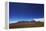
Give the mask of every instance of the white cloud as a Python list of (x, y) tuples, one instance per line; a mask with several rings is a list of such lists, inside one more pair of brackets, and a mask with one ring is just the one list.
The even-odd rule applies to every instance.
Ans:
[(44, 18), (34, 18), (33, 20), (37, 21), (44, 22)]
[(12, 23), (17, 23), (19, 21), (10, 21), (9, 23), (11, 24)]

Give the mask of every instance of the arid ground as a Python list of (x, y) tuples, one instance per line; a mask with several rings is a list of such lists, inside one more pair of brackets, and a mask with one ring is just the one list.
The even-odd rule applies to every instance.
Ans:
[(37, 22), (33, 23), (15, 23), (9, 24), (9, 28), (11, 29), (18, 28), (22, 28), (33, 27), (44, 27), (44, 22)]

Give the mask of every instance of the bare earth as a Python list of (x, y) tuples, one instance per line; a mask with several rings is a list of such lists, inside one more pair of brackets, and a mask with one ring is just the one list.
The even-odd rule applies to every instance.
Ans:
[(32, 27), (44, 27), (44, 22), (37, 22), (33, 23), (19, 23), (9, 24), (9, 28), (12, 29), (17, 28), (21, 28)]

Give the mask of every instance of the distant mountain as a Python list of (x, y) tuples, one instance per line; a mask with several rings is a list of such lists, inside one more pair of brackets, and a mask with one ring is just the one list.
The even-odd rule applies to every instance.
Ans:
[(37, 21), (33, 20), (31, 21), (19, 21), (16, 23), (33, 23)]
[[(16, 23), (35, 23), (35, 22), (41, 22), (41, 21), (35, 21), (35, 20), (32, 20), (32, 21), (25, 21), (23, 20), (23, 21), (19, 21), (15, 23), (16, 24)], [(12, 24), (12, 23), (11, 23)], [(14, 24), (14, 23), (13, 24)]]

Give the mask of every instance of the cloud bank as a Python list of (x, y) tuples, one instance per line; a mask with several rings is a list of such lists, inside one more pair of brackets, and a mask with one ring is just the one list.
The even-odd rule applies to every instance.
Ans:
[(44, 18), (34, 18), (33, 20), (37, 21), (44, 22)]
[(12, 23), (17, 23), (19, 21), (10, 21), (9, 23), (11, 24)]

